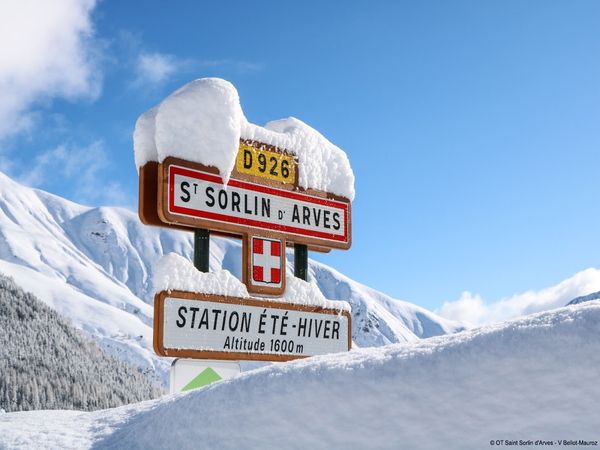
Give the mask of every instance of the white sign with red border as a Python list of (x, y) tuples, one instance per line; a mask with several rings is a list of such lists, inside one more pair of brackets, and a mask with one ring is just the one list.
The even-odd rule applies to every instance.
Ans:
[(307, 238), (314, 242), (322, 241), (322, 245), (334, 248), (348, 248), (350, 244), (349, 219), (349, 203), (276, 188), (241, 180), (232, 179), (224, 186), (221, 176), (173, 164), (168, 166), (168, 192), (166, 210), (171, 219), (181, 217), (180, 223), (185, 223), (187, 219), (198, 219), (218, 224), (231, 225), (224, 230), (254, 232), (258, 229), (272, 233), (280, 233), (291, 241), (302, 241)]

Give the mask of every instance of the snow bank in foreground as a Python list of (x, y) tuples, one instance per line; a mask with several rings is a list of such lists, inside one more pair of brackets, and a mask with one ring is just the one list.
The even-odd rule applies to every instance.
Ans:
[(216, 167), (227, 183), (236, 159), (240, 138), (252, 140), (275, 146), (297, 156), (299, 165), (299, 186), (306, 189), (310, 188), (333, 193), (354, 200), (354, 176), (345, 152), (331, 143), (317, 131), (295, 118), (291, 118), (270, 122), (264, 128), (248, 122), (242, 111), (237, 90), (230, 82), (216, 78), (203, 78), (189, 83), (172, 94), (156, 106), (142, 115), (137, 121), (134, 136), (135, 161), (138, 169), (150, 161), (162, 162), (166, 157), (171, 156)]
[[(162, 257), (156, 266), (154, 284), (156, 292), (178, 290), (190, 292), (246, 298), (251, 298), (244, 284), (226, 270), (205, 273), (198, 271), (190, 261), (185, 258), (174, 253), (170, 253)], [(275, 301), (282, 301), (288, 303), (322, 307), (344, 311), (350, 311), (350, 305), (346, 302), (325, 299), (315, 282), (307, 282), (292, 276), (287, 276), (285, 293), (280, 297), (271, 299)], [(270, 297), (260, 297), (260, 300), (270, 300)]]
[(597, 380), (600, 363), (600, 300), (538, 314), (505, 323), (411, 343), (372, 348), (273, 365), (194, 391), (125, 407), (93, 413), (49, 412), (0, 414), (0, 447), (43, 446), (47, 448), (134, 448), (352, 448), (473, 449), (490, 448), (490, 441), (550, 441), (556, 446), (565, 445), (564, 440), (599, 440), (600, 395)]

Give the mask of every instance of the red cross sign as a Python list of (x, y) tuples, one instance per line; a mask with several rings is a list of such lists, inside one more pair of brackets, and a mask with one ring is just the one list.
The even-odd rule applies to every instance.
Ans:
[(259, 286), (271, 286), (276, 287), (281, 286), (282, 280), (282, 260), (284, 256), (282, 252), (283, 246), (280, 240), (269, 239), (258, 237), (252, 237), (252, 284)]

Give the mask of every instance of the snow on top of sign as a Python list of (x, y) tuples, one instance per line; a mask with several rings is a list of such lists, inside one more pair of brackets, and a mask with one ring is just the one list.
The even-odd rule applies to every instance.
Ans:
[[(178, 290), (188, 292), (209, 294), (245, 298), (251, 298), (244, 284), (240, 281), (227, 270), (222, 270), (205, 273), (198, 271), (190, 261), (183, 257), (174, 253), (170, 253), (163, 256), (156, 265), (154, 279), (155, 292)], [(346, 301), (327, 300), (314, 282), (307, 282), (288, 275), (286, 282), (286, 290), (283, 296), (279, 298), (267, 297), (261, 297), (260, 300), (273, 301), (319, 307), (341, 311), (350, 311), (350, 306)]]
[(225, 182), (229, 181), (239, 147), (240, 138), (253, 140), (272, 145), (296, 155), (298, 159), (298, 182), (300, 187), (307, 189), (311, 188), (332, 193), (353, 200), (355, 195), (354, 188), (354, 175), (345, 152), (330, 142), (318, 132), (298, 119), (291, 118), (270, 122), (264, 128), (248, 122), (242, 111), (237, 90), (230, 82), (216, 78), (206, 78), (193, 81), (179, 89), (138, 119), (134, 133), (134, 147), (137, 170), (150, 161), (162, 162), (166, 158), (171, 156), (217, 168)]
[(156, 292), (178, 290), (190, 292), (232, 296), (245, 298), (250, 297), (245, 286), (227, 270), (222, 270), (206, 273), (198, 271), (190, 261), (179, 255), (172, 252), (161, 257), (155, 268), (154, 284)]
[(335, 301), (326, 299), (314, 281), (308, 282), (293, 276), (286, 276), (286, 288), (284, 293), (281, 298), (283, 302), (312, 306), (316, 306), (343, 311), (351, 311), (349, 303), (342, 301)]
[(306, 189), (310, 188), (333, 193), (344, 197), (353, 200), (355, 195), (354, 188), (354, 176), (349, 161), (345, 152), (331, 143), (316, 130), (296, 118), (291, 117), (267, 123), (264, 128), (245, 121), (241, 134), (242, 138), (257, 141), (290, 151), (298, 157), (299, 186)]
[(206, 78), (193, 81), (180, 88), (138, 119), (134, 133), (134, 147), (137, 169), (150, 161), (162, 162), (167, 156), (173, 156), (190, 161), (195, 161), (218, 168), (221, 174), (227, 182), (236, 157), (240, 136), (240, 125), (244, 119), (237, 92), (230, 82), (216, 78)]

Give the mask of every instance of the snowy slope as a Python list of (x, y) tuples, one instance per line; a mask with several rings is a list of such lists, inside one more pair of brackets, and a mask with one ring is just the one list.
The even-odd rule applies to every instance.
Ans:
[(70, 325), (66, 319), (31, 294), (27, 294), (10, 279), (0, 274), (0, 407), (8, 411), (22, 411), (44, 409), (72, 409), (88, 411), (114, 407), (159, 397), (164, 391), (155, 386), (133, 367), (100, 349), (97, 343)]
[[(135, 213), (119, 208), (87, 208), (41, 191), (21, 186), (0, 173), (0, 272), (13, 277), (17, 283), (71, 320), (73, 324), (96, 338), (102, 347), (143, 369), (166, 384), (170, 360), (156, 356), (152, 348), (153, 277), (156, 264), (164, 254), (172, 252), (192, 259), (191, 234), (144, 226)], [(309, 272), (327, 299), (349, 301), (353, 310), (353, 340), (361, 347), (416, 340), (420, 338), (458, 331), (457, 325), (409, 303), (395, 300), (353, 281), (324, 265), (310, 261)], [(226, 269), (241, 279), (242, 248), (238, 241), (215, 238), (211, 240), (210, 270)], [(293, 255), (288, 254), (288, 270), (293, 270)]]
[(528, 445), (537, 448), (542, 445), (573, 447), (572, 441), (600, 442), (600, 389), (597, 382), (600, 364), (600, 300), (520, 318), (512, 321), (445, 336), (321, 357), (268, 366), (201, 389), (135, 405), (91, 413), (78, 413), (62, 411), (0, 414), (0, 447), (13, 448), (92, 448), (96, 449), (211, 448), (229, 449), (250, 448), (348, 448), (473, 449), (490, 448), (490, 441), (499, 446)]

